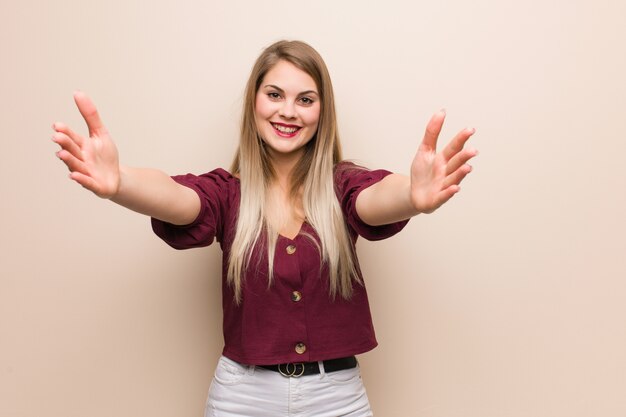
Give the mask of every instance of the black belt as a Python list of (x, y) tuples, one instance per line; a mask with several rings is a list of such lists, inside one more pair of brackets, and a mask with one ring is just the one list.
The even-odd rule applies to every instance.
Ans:
[[(299, 363), (290, 363), (274, 365), (258, 365), (258, 367), (276, 372), (277, 372), (286, 377), (298, 377), (306, 375), (320, 374), (320, 368), (318, 362), (301, 362)], [(355, 368), (358, 365), (355, 356), (323, 361), (324, 371), (327, 373), (342, 370)]]

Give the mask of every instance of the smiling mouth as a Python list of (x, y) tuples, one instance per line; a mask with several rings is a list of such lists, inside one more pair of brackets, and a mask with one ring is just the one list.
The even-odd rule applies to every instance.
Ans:
[(302, 127), (291, 125), (284, 125), (275, 123), (271, 123), (272, 127), (282, 136), (286, 136), (290, 137), (295, 135), (295, 133), (299, 131)]

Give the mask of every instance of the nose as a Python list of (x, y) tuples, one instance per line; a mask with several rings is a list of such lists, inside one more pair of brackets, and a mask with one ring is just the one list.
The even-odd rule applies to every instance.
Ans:
[(296, 115), (295, 106), (293, 102), (289, 100), (285, 100), (279, 110), (279, 115), (284, 118), (287, 119), (291, 119), (295, 118)]

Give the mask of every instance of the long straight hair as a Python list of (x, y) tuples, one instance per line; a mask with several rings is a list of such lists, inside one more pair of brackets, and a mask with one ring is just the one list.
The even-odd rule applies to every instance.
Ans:
[(320, 100), (320, 115), (317, 130), (314, 136), (305, 146), (303, 155), (292, 173), (289, 194), (292, 201), (301, 197), (307, 222), (314, 228), (319, 238), (320, 261), (328, 267), (330, 277), (329, 286), (330, 296), (334, 298), (337, 294), (348, 300), (352, 293), (352, 280), (361, 283), (357, 270), (353, 247), (340, 206), (335, 193), (334, 176), (334, 167), (342, 158), (338, 133), (332, 83), (325, 63), (316, 50), (302, 41), (279, 41), (265, 49), (255, 63), (246, 86), (240, 136), (240, 143), (231, 166), (231, 172), (239, 176), (241, 187), (241, 198), (237, 224), (228, 262), (227, 282), (233, 286), (237, 304), (241, 303), (243, 279), (254, 249), (267, 250), (268, 257), (269, 285), (273, 282), (273, 267), (278, 230), (273, 230), (266, 217), (266, 205), (269, 188), (275, 178), (272, 162), (257, 128), (255, 117), (255, 107), (256, 95), (265, 76), (279, 61), (289, 62), (312, 77), (318, 89)]

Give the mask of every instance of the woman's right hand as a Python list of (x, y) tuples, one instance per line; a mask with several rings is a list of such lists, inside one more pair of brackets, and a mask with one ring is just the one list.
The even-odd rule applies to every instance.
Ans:
[(89, 97), (84, 92), (74, 92), (74, 99), (77, 106), (88, 127), (90, 137), (86, 138), (76, 133), (63, 123), (55, 122), (52, 127), (55, 132), (51, 139), (63, 148), (55, 154), (65, 163), (70, 172), (70, 178), (102, 198), (112, 198), (117, 194), (120, 186), (120, 171), (118, 151), (106, 128), (103, 124), (95, 106)]

